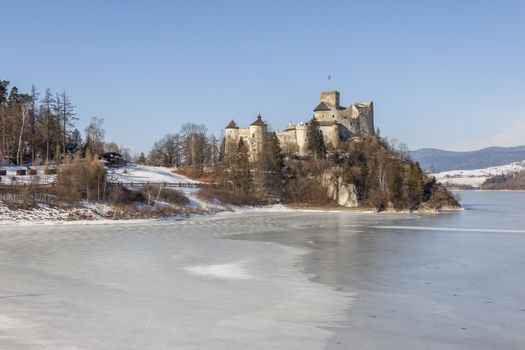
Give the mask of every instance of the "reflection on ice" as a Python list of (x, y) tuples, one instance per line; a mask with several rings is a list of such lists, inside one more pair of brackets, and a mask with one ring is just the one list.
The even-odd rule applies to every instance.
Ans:
[(243, 266), (239, 263), (235, 264), (233, 263), (231, 264), (202, 265), (187, 267), (186, 266), (185, 270), (193, 274), (197, 275), (217, 278), (232, 279), (250, 279), (254, 277), (250, 276)]

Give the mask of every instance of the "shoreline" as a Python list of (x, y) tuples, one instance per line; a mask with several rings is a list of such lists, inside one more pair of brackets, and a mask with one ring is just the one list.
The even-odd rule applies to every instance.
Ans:
[(450, 191), (455, 192), (512, 192), (521, 193), (525, 192), (525, 190), (500, 190), (480, 189), (475, 189), (477, 188), (469, 189), (463, 189), (451, 187), (452, 188), (448, 188)]
[[(148, 218), (120, 218), (114, 219), (102, 217), (99, 213), (91, 212), (95, 215), (98, 213), (99, 217), (93, 216), (92, 219), (65, 219), (57, 215), (54, 217), (50, 216), (43, 218), (35, 219), (29, 218), (25, 219), (3, 220), (0, 219), (0, 225), (7, 226), (55, 225), (95, 225), (118, 224), (133, 224), (151, 222), (174, 221), (178, 221), (191, 218), (206, 217), (216, 215), (241, 215), (247, 213), (278, 213), (287, 212), (320, 213), (374, 214), (382, 215), (389, 214), (410, 214), (433, 215), (463, 211), (463, 207), (455, 208), (447, 208), (436, 210), (422, 210), (410, 211), (406, 210), (398, 211), (393, 210), (379, 211), (369, 208), (329, 208), (297, 206), (289, 206), (281, 204), (274, 204), (263, 206), (237, 206), (208, 209), (204, 209), (200, 211), (191, 212), (158, 217), (153, 216)], [(10, 212), (26, 213), (31, 216), (31, 212), (42, 212), (42, 208), (31, 210), (14, 210), (6, 209)], [(50, 215), (55, 209), (47, 208)], [(0, 206), (0, 215), (5, 207)], [(90, 208), (83, 207), (79, 210), (87, 210)], [(71, 210), (71, 212), (80, 209), (76, 208)], [(60, 213), (66, 215), (67, 211)]]

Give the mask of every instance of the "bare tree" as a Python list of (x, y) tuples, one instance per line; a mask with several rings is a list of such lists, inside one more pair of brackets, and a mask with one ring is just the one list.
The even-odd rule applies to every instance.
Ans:
[(42, 105), (41, 108), (43, 120), (45, 124), (45, 139), (46, 147), (45, 145), (46, 151), (46, 164), (50, 159), (50, 152), (51, 134), (51, 130), (53, 119), (52, 106), (56, 103), (50, 90), (48, 87), (45, 91), (44, 97), (42, 101)]
[(87, 151), (91, 152), (92, 155), (96, 155), (104, 151), (104, 143), (105, 131), (103, 127), (104, 120), (94, 117), (91, 120), (91, 122), (85, 130), (86, 134), (86, 143), (85, 147)]
[(153, 165), (160, 166), (172, 167), (179, 166), (181, 161), (181, 139), (180, 135), (176, 134), (167, 134), (160, 140), (156, 142), (153, 147), (148, 156), (148, 162)]
[(209, 139), (208, 143), (207, 152), (207, 162), (212, 165), (213, 165), (217, 163), (219, 159), (219, 142), (217, 138), (216, 138), (214, 134), (212, 134)]
[(380, 161), (379, 161), (377, 166), (375, 170), (375, 175), (378, 185), (380, 191), (384, 194), (388, 195), (388, 191), (387, 178), (384, 164)]
[(30, 132), (29, 141), (31, 149), (31, 160), (33, 164), (36, 159), (36, 152), (37, 148), (36, 141), (38, 135), (37, 134), (38, 107), (37, 106), (39, 93), (37, 92), (36, 88), (33, 84), (31, 89), (30, 114), (29, 116), (30, 120)]
[(65, 89), (61, 94), (57, 94), (57, 99), (56, 97), (57, 102), (59, 114), (59, 119), (61, 120), (62, 128), (62, 150), (65, 154), (66, 150), (66, 140), (68, 133), (67, 128), (73, 126), (72, 121), (79, 119), (75, 117), (76, 113), (74, 112), (75, 106), (73, 106), (68, 95), (67, 95)]
[(18, 165), (22, 164), (23, 160), (22, 148), (23, 142), (22, 144), (24, 130), (25, 128), (29, 113), (29, 108), (30, 96), (24, 95), (21, 99), (18, 106), (19, 110), (20, 126), (16, 159)]
[(193, 166), (191, 165), (201, 166), (204, 164), (205, 158), (206, 145), (207, 145), (206, 139), (207, 129), (205, 125), (203, 124), (186, 123), (181, 126), (180, 132), (183, 142), (184, 162), (188, 165)]

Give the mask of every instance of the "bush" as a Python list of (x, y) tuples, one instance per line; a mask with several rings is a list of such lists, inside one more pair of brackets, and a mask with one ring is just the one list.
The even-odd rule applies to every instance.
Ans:
[(147, 200), (152, 201), (157, 200), (165, 202), (169, 204), (176, 205), (185, 205), (189, 204), (189, 199), (183, 194), (179, 190), (158, 186), (144, 186), (140, 191), (141, 195)]
[(100, 200), (105, 197), (106, 185), (106, 174), (104, 166), (98, 159), (90, 157), (84, 158), (77, 157), (71, 161), (67, 160), (63, 167), (59, 172), (57, 176), (56, 191), (58, 196), (62, 199), (72, 201), (85, 200), (89, 201), (96, 200)]
[(304, 204), (312, 206), (333, 206), (337, 204), (328, 196), (327, 189), (321, 185), (316, 179), (302, 178), (304, 179), (292, 179), (288, 180), (285, 186), (282, 197), (282, 202), (289, 204)]
[(223, 204), (236, 205), (259, 205), (266, 204), (264, 201), (253, 193), (246, 193), (239, 191), (233, 191), (228, 189), (210, 186), (199, 188), (197, 196), (202, 199), (210, 202), (214, 202), (218, 201)]
[(142, 192), (138, 191), (134, 191), (119, 185), (115, 185), (110, 188), (108, 196), (108, 201), (113, 204), (124, 205), (129, 205), (139, 203), (145, 203), (145, 198)]
[(189, 166), (181, 167), (183, 166), (175, 168), (172, 172), (178, 174), (185, 176), (191, 179), (210, 183), (216, 181), (217, 177), (213, 168), (209, 167), (199, 166)]

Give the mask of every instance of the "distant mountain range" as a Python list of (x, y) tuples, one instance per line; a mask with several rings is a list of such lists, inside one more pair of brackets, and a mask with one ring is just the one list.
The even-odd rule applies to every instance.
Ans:
[(525, 160), (525, 145), (513, 147), (490, 147), (475, 151), (463, 152), (446, 151), (437, 149), (432, 149), (428, 148), (411, 151), (410, 154), (413, 160), (419, 162), (423, 170), (433, 172), (433, 173), (460, 169), (465, 170), (479, 169), (484, 168), (498, 166)]

